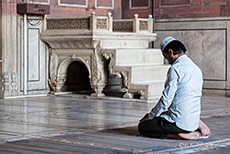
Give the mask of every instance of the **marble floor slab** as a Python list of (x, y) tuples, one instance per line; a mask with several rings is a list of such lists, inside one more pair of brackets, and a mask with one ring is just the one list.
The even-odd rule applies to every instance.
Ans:
[[(13, 99), (0, 99), (0, 154), (8, 151), (11, 146), (16, 148), (21, 153), (31, 153), (36, 153), (36, 149), (48, 150), (55, 152), (59, 151), (70, 153), (78, 152), (91, 153), (93, 149), (98, 151), (94, 153), (113, 153), (117, 152), (122, 153), (138, 152), (151, 153), (155, 150), (164, 152), (176, 150), (175, 148), (181, 148), (179, 144), (184, 143), (193, 145), (194, 146), (186, 145), (186, 150), (191, 150), (197, 149), (202, 152), (200, 149), (217, 151), (221, 148), (226, 151), (230, 144), (230, 133), (229, 129), (230, 125), (230, 97), (207, 95), (202, 96), (202, 110), (201, 117), (213, 130), (212, 138), (201, 142), (199, 141), (193, 142), (173, 140), (168, 141), (156, 139), (152, 139), (141, 137), (137, 131), (137, 125), (140, 118), (154, 106), (157, 102), (146, 103), (135, 100), (111, 99), (97, 99), (81, 98), (76, 95), (55, 96), (51, 96), (43, 97), (15, 98)], [(206, 142), (212, 142), (216, 147), (217, 141), (223, 141), (220, 145), (228, 145), (224, 147), (205, 148), (200, 145)], [(58, 150), (58, 146), (67, 146), (73, 148), (69, 144), (78, 144), (78, 150), (74, 149), (68, 151)], [(63, 140), (70, 143), (62, 145), (54, 144)], [(38, 146), (34, 149), (28, 145), (36, 144), (41, 145), (40, 149)], [(103, 145), (109, 146), (107, 148), (97, 147)], [(50, 147), (42, 147), (47, 143)], [(144, 142), (148, 145), (144, 146), (140, 142)], [(15, 149), (10, 152), (14, 153)], [(115, 141), (117, 136), (117, 144)], [(89, 143), (93, 145), (86, 145)], [(57, 148), (50, 148), (53, 146)]]

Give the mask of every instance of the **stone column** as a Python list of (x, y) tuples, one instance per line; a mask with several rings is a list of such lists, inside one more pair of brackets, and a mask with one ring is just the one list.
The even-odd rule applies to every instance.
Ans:
[(112, 13), (110, 12), (108, 12), (108, 29), (111, 33), (113, 30), (113, 20)]
[(137, 14), (135, 14), (133, 20), (133, 32), (134, 32), (138, 33), (139, 31), (139, 17), (138, 19), (139, 15)]

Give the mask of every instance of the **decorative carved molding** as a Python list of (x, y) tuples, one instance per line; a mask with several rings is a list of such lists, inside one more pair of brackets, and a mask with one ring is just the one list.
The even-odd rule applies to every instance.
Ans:
[(114, 65), (114, 61), (113, 54), (111, 53), (104, 53), (103, 56), (104, 56), (106, 60), (110, 60), (108, 68), (110, 74), (113, 75), (117, 76), (119, 78), (123, 77), (122, 76), (120, 72), (114, 72), (113, 69)]
[(113, 31), (119, 31), (128, 32), (132, 32), (133, 30), (133, 21), (113, 21)]
[(98, 40), (91, 40), (90, 47), (94, 48), (95, 50), (99, 45), (100, 41)]
[(56, 73), (58, 62), (58, 57), (54, 51), (55, 50), (50, 49), (49, 68), (49, 78), (48, 82), (53, 91), (55, 91), (56, 87), (56, 81), (57, 83), (56, 77)]
[(148, 31), (148, 27), (149, 27), (148, 23), (150, 23), (148, 21), (144, 21), (140, 20), (139, 29), (142, 30)]
[(128, 82), (129, 76), (129, 72), (127, 71), (122, 71), (121, 73), (123, 77), (123, 81), (126, 87), (128, 88), (129, 84), (129, 80)]
[(106, 84), (107, 78), (106, 72), (105, 69), (105, 58), (104, 60), (103, 56), (100, 51), (100, 47), (98, 47), (94, 50), (94, 54), (92, 56), (92, 73), (91, 86), (95, 93), (91, 95), (99, 97), (100, 96), (104, 96), (104, 94), (102, 92)]
[(54, 29), (52, 30), (57, 29), (90, 29), (90, 22), (89, 18), (76, 18), (74, 19), (47, 19), (47, 29)]
[(140, 90), (137, 92), (141, 95), (140, 99), (144, 100), (148, 98), (145, 97), (145, 90)]
[(47, 42), (44, 38), (44, 42), (45, 40), (52, 48), (67, 49), (78, 49), (93, 48), (94, 44), (91, 39), (68, 39), (56, 38), (58, 39), (47, 40)]
[(96, 27), (98, 29), (108, 29), (108, 23), (107, 18), (103, 19), (101, 18), (97, 18)]
[(11, 95), (10, 84), (10, 74), (8, 73), (4, 73), (2, 77), (3, 81), (3, 87), (2, 92), (3, 90), (3, 96), (5, 97), (6, 96), (10, 96)]
[(16, 92), (17, 94), (17, 88), (18, 90), (17, 83), (17, 76), (15, 72), (11, 73), (4, 73), (2, 77), (3, 88), (2, 86), (3, 97), (15, 95)]
[(11, 76), (11, 94), (14, 95), (16, 94), (18, 88), (17, 87), (17, 77), (16, 73), (12, 73)]

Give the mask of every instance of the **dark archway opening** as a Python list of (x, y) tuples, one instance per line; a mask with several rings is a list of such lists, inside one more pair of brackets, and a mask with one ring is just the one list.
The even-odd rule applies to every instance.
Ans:
[(77, 61), (73, 61), (68, 67), (66, 73), (66, 81), (64, 85), (61, 90), (62, 91), (66, 92), (81, 93), (92, 93), (93, 91), (90, 85), (89, 77), (89, 73), (86, 67), (83, 63)]

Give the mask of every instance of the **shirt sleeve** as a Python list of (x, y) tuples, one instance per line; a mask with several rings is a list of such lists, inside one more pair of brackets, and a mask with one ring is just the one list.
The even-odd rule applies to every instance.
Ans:
[(153, 119), (155, 117), (160, 116), (161, 113), (167, 111), (169, 106), (170, 106), (172, 102), (174, 97), (177, 90), (177, 85), (179, 78), (179, 76), (176, 70), (171, 68), (169, 70), (165, 84), (165, 88), (162, 93), (162, 95), (155, 107), (153, 108), (152, 109), (148, 116), (149, 116), (149, 119)]

